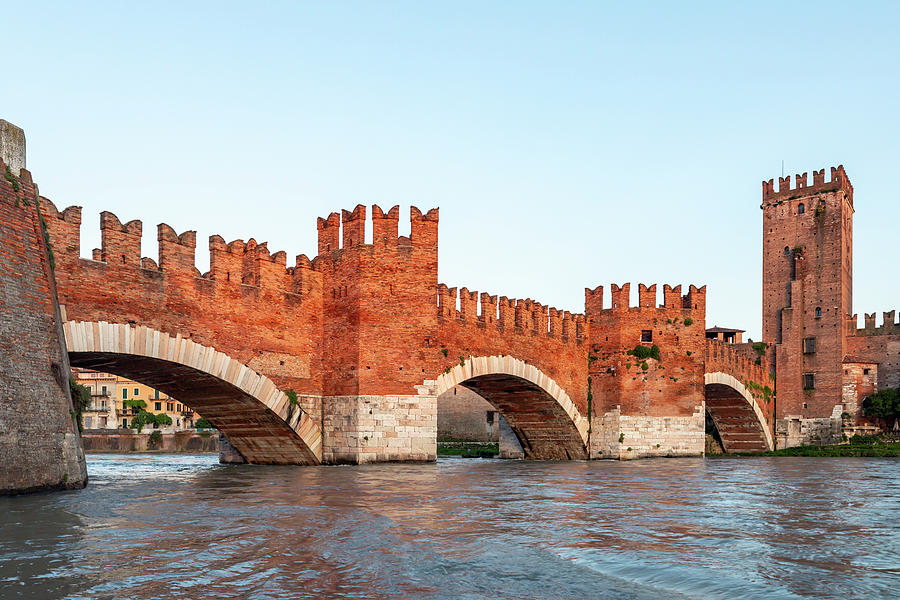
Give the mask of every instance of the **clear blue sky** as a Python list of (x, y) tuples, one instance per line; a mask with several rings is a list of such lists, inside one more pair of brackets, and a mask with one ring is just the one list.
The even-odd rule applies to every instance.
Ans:
[(554, 2), (164, 3), (27, 3), (5, 6), (3, 23), (4, 75), (0, 80), (0, 116), (26, 128), (29, 166), (44, 193), (60, 207), (84, 206), (83, 253), (99, 245), (98, 215), (103, 209), (144, 223), (144, 254), (156, 258), (156, 223), (198, 231), (198, 268), (208, 269), (207, 237), (268, 239), (270, 249), (315, 255), (315, 217), (358, 204), (402, 205), (401, 233), (408, 230), (408, 206), (440, 207), (440, 279), (446, 283), (583, 311), (583, 288), (617, 281), (708, 284), (708, 325), (740, 326), (759, 337), (761, 293), (761, 180), (797, 172), (844, 164), (855, 187), (855, 312), (900, 309), (897, 247), (900, 149), (900, 10), (895, 2), (858, 7), (850, 3), (722, 3), (668, 6)]

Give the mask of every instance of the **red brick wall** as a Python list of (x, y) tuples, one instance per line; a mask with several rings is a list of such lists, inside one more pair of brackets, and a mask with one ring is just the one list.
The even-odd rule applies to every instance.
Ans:
[(69, 394), (69, 364), (64, 345), (52, 271), (36, 204), (38, 193), (29, 173), (23, 169), (17, 177), (6, 171), (6, 166), (0, 160), (0, 465), (0, 493), (84, 486), (87, 478), (77, 427), (70, 415), (73, 408)]
[(483, 293), (479, 294), (466, 288), (459, 289), (459, 309), (456, 308), (457, 289), (442, 285), (438, 289), (439, 313), (437, 335), (427, 352), (427, 370), (433, 378), (446, 369), (471, 356), (510, 355), (532, 364), (557, 382), (568, 394), (583, 415), (587, 413), (587, 348), (584, 342), (584, 317), (543, 305), (530, 299), (520, 300)]
[[(769, 352), (777, 372), (777, 416), (828, 417), (841, 397), (841, 362), (845, 351), (842, 334), (844, 318), (852, 312), (852, 235), (853, 189), (842, 166), (831, 169), (831, 181), (826, 182), (824, 169), (813, 173), (813, 185), (808, 185), (806, 174), (796, 176), (796, 186), (791, 190), (790, 177), (780, 179), (777, 193), (773, 181), (763, 182), (763, 333), (765, 341), (778, 344)], [(803, 390), (803, 373), (815, 373), (815, 390)], [(803, 339), (816, 337), (816, 353), (803, 353)], [(816, 316), (816, 307), (821, 308), (821, 316)]]
[(42, 199), (42, 208), (56, 255), (59, 298), (69, 320), (102, 321), (143, 325), (174, 335), (178, 334), (217, 349), (269, 376), (280, 387), (303, 393), (319, 393), (322, 387), (320, 362), (322, 341), (322, 274), (313, 270), (305, 256), (298, 257), (296, 267), (286, 268), (284, 252), (271, 255), (266, 245), (238, 240), (226, 245), (219, 235), (209, 238), (211, 272), (201, 275), (194, 265), (195, 232), (185, 232), (179, 237), (164, 223), (158, 227), (160, 266), (140, 256), (141, 222), (136, 220), (123, 225), (111, 212), (101, 214), (102, 262), (79, 258), (81, 207), (71, 207), (60, 213), (48, 199)]
[[(629, 307), (630, 283), (622, 286), (611, 285), (612, 309), (597, 309), (603, 305), (596, 297), (602, 296), (602, 290), (586, 290), (586, 303), (590, 335), (593, 412), (595, 417), (620, 406), (623, 415), (648, 416), (691, 416), (704, 400), (705, 302), (706, 289), (691, 286), (688, 295), (681, 296), (681, 285), (674, 288), (665, 285), (663, 304), (656, 306), (656, 286), (639, 285), (639, 307)], [(647, 347), (659, 346), (660, 360), (640, 360), (626, 353), (639, 345)], [(642, 330), (652, 330), (652, 342), (641, 342)], [(689, 326), (684, 319), (692, 319)]]
[[(729, 344), (715, 340), (707, 340), (706, 349), (705, 368), (707, 373), (722, 372), (731, 375), (743, 383), (754, 397), (758, 405), (764, 414), (771, 431), (774, 424), (775, 412), (775, 382), (771, 374), (767, 354), (759, 355), (753, 348), (751, 343), (735, 344)], [(764, 390), (768, 387), (769, 391)]]

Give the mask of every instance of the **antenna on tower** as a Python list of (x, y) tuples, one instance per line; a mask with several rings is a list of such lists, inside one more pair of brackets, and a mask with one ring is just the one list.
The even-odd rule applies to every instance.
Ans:
[(784, 161), (782, 158), (781, 171), (781, 176), (783, 179), (784, 175)]

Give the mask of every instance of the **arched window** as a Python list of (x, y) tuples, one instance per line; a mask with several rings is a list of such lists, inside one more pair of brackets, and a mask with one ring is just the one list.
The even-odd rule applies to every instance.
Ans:
[(805, 205), (802, 203), (801, 202), (798, 206), (798, 215), (800, 214), (804, 214), (805, 212)]
[(815, 317), (818, 318), (822, 316), (822, 311), (821, 307), (816, 307), (815, 310)]
[(789, 255), (790, 253), (790, 248), (787, 246), (785, 246), (784, 251), (785, 255)]

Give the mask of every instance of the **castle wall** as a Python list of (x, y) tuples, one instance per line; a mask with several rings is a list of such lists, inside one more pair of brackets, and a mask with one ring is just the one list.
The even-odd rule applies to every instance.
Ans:
[(437, 397), (437, 435), (439, 440), (483, 442), (497, 442), (499, 438), (500, 424), (501, 418), (496, 408), (483, 398), (474, 392), (462, 386), (455, 386)]
[[(813, 173), (813, 183), (809, 186), (806, 174), (796, 176), (796, 185), (792, 190), (790, 177), (780, 178), (778, 193), (772, 181), (763, 183), (763, 340), (775, 344), (769, 352), (777, 373), (777, 417), (828, 418), (841, 401), (842, 389), (841, 363), (845, 352), (842, 332), (844, 316), (851, 312), (852, 294), (852, 237), (853, 189), (842, 166), (831, 169), (831, 181), (826, 182), (824, 169)], [(814, 375), (813, 386), (807, 388), (804, 374)], [(804, 341), (815, 337), (815, 350), (805, 347)]]
[[(705, 338), (705, 288), (690, 287), (690, 292), (682, 297), (681, 287), (664, 286), (664, 303), (656, 304), (656, 286), (639, 286), (639, 307), (629, 307), (630, 284), (611, 287), (612, 308), (602, 308), (602, 289), (585, 290), (591, 354), (589, 358), (593, 403), (591, 447), (594, 455), (619, 458), (703, 454), (705, 425), (704, 408)], [(653, 348), (658, 347), (659, 358), (640, 358), (634, 354), (635, 347)], [(644, 341), (645, 332), (649, 332), (650, 340)]]
[(555, 381), (567, 392), (581, 414), (587, 414), (587, 347), (585, 340), (584, 316), (558, 310), (529, 299), (515, 299), (471, 291), (464, 287), (459, 290), (459, 308), (457, 308), (457, 289), (441, 284), (438, 288), (438, 327), (436, 336), (424, 355), (428, 371), (438, 374), (472, 357), (502, 355), (512, 356), (533, 365)]
[(855, 328), (856, 320), (855, 314), (847, 323), (846, 354), (856, 360), (878, 363), (878, 388), (900, 388), (900, 323), (895, 323), (895, 310), (883, 313), (883, 326), (875, 327), (875, 313), (865, 315), (865, 327), (860, 329)]
[(0, 159), (0, 466), (0, 494), (83, 487), (87, 481), (85, 461), (69, 392), (69, 364), (64, 344), (49, 252), (45, 242), (37, 206), (38, 193), (29, 173), (23, 169), (15, 176)]
[(211, 270), (201, 275), (194, 265), (195, 235), (189, 231), (178, 236), (165, 223), (158, 226), (160, 264), (140, 256), (141, 221), (131, 221), (124, 225), (109, 211), (101, 215), (102, 247), (97, 260), (79, 258), (81, 207), (70, 207), (60, 213), (50, 201), (42, 198), (42, 207), (57, 259), (57, 278), (60, 300), (67, 320), (102, 321), (139, 324), (217, 348), (273, 380), (281, 389), (307, 393), (321, 390), (321, 376), (318, 361), (321, 354), (321, 276), (313, 271), (304, 256), (298, 257), (297, 266), (286, 270), (284, 252), (271, 255), (266, 245), (238, 240), (227, 244), (217, 235), (209, 239)]

